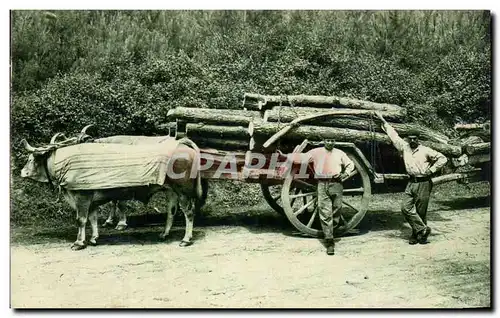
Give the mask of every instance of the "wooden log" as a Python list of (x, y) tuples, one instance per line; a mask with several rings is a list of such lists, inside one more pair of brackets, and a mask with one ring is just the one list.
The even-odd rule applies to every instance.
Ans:
[(249, 150), (249, 140), (239, 140), (229, 139), (209, 138), (197, 137), (193, 137), (189, 139), (191, 139), (201, 148), (212, 148), (225, 151), (236, 150)]
[(231, 125), (236, 125), (247, 126), (251, 120), (257, 120), (262, 117), (259, 112), (253, 111), (237, 110), (203, 109), (199, 108), (177, 107), (177, 108), (169, 110), (167, 114), (167, 118), (172, 119), (177, 119), (189, 122), (196, 122), (194, 123), (203, 122), (208, 124)]
[[(285, 140), (296, 141), (306, 139), (320, 141), (326, 139), (333, 139), (337, 141), (350, 142), (357, 144), (371, 142), (375, 141), (386, 144), (393, 144), (388, 136), (381, 133), (357, 130), (345, 128), (324, 127), (318, 126), (303, 125), (290, 129), (287, 134), (282, 137)], [(272, 136), (282, 129), (284, 126), (277, 123), (264, 122), (254, 123), (254, 129), (253, 138), (268, 138)], [(461, 155), (461, 147), (425, 141), (421, 141), (422, 144), (442, 153), (447, 156), (457, 157)]]
[(472, 130), (470, 131), (465, 131), (461, 133), (462, 138), (463, 137), (467, 136), (478, 137), (482, 139), (484, 143), (485, 142), (490, 142), (491, 140), (491, 133), (490, 131), (482, 130)]
[(463, 131), (468, 130), (490, 130), (491, 123), (490, 125), (489, 121), (488, 123), (484, 123), (480, 124), (476, 123), (477, 124), (457, 124), (454, 126), (455, 130)]
[(485, 142), (478, 136), (471, 136), (467, 137), (458, 141), (458, 144), (462, 146), (462, 147), (473, 144), (481, 143)]
[(490, 153), (491, 144), (490, 142), (487, 142), (483, 143), (473, 144), (465, 146), (465, 153), (468, 155), (482, 154), (486, 153)]
[(432, 178), (432, 181), (433, 185), (436, 185), (448, 182), (454, 181), (467, 183), (471, 181), (473, 182), (478, 181), (480, 181), (481, 172), (481, 168), (476, 168), (468, 171), (446, 174)]
[[(362, 130), (368, 130), (372, 129), (377, 132), (383, 132), (380, 122), (378, 119), (361, 118), (347, 115), (348, 116), (329, 117), (331, 118), (312, 120), (306, 124), (313, 125), (330, 127), (347, 128)], [(420, 140), (427, 140), (440, 143), (449, 143), (449, 138), (445, 135), (422, 126), (415, 124), (391, 123), (390, 124), (402, 137), (414, 134), (420, 135)], [(291, 122), (291, 116), (284, 118), (268, 110), (264, 115), (265, 121), (274, 122)]]
[(189, 138), (201, 138), (238, 139), (244, 139), (248, 141), (250, 134), (249, 130), (254, 127), (252, 121), (248, 128), (240, 126), (222, 126), (201, 124), (189, 123), (186, 126), (186, 133)]
[(251, 93), (245, 93), (244, 98), (264, 101), (262, 107), (267, 107), (275, 105), (288, 105), (312, 107), (329, 107), (359, 109), (364, 109), (382, 111), (392, 111), (400, 113), (404, 116), (405, 110), (403, 107), (393, 104), (379, 103), (363, 100), (334, 96), (324, 96), (302, 95), (275, 96), (271, 95), (263, 95)]
[(399, 174), (393, 173), (395, 174), (382, 174), (380, 175), (384, 178), (382, 179), (393, 180), (405, 180), (409, 179), (409, 175), (407, 174)]
[(467, 174), (459, 173), (451, 173), (453, 174), (449, 174), (436, 177), (432, 178), (432, 184), (435, 185), (436, 185), (448, 182), (462, 180), (460, 179), (464, 179), (468, 176)]
[(485, 154), (480, 154), (468, 156), (468, 161), (467, 163), (471, 165), (482, 164), (480, 163), (490, 162), (491, 160), (491, 154), (489, 153)]
[[(372, 112), (368, 110), (348, 109), (335, 109), (317, 108), (295, 107), (276, 106), (271, 109), (266, 111), (263, 116), (264, 121), (271, 121), (290, 122), (300, 117), (308, 116), (316, 114), (340, 112), (345, 116), (352, 116), (368, 118), (371, 116), (375, 117)], [(388, 122), (401, 122), (404, 117), (400, 113), (391, 111), (382, 111), (380, 112)], [(325, 118), (311, 120), (316, 123), (325, 121)], [(378, 122), (378, 119), (373, 119), (377, 122)]]

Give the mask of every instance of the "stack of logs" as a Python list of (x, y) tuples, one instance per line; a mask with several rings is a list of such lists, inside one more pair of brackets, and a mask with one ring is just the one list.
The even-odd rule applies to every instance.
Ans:
[(467, 160), (469, 164), (476, 165), (490, 162), (491, 150), (491, 125), (489, 121), (484, 123), (466, 124), (456, 124), (454, 128), (459, 133), (460, 137), (459, 143), (462, 147), (463, 153), (468, 156)]
[[(376, 142), (390, 145), (391, 141), (381, 128), (380, 122), (373, 114), (374, 110), (380, 112), (402, 137), (415, 134), (420, 136), (421, 143), (441, 152), (449, 157), (459, 157), (464, 153), (471, 155), (489, 153), (489, 145), (482, 143), (453, 144), (446, 135), (417, 124), (404, 123), (405, 109), (397, 105), (377, 103), (361, 100), (331, 96), (274, 96), (246, 93), (243, 100), (243, 109), (235, 110), (179, 107), (168, 111), (168, 119), (173, 121), (163, 126), (169, 128), (170, 135), (177, 138), (188, 137), (194, 141), (202, 148), (214, 148), (219, 150), (232, 151), (238, 150), (245, 151), (274, 151), (278, 145), (282, 151), (291, 150), (304, 139), (320, 141), (326, 138), (358, 144), (376, 141)], [(293, 121), (304, 117), (310, 118), (290, 130), (270, 146), (264, 147), (264, 143), (272, 136)], [(339, 116), (319, 116), (319, 115), (335, 113)]]

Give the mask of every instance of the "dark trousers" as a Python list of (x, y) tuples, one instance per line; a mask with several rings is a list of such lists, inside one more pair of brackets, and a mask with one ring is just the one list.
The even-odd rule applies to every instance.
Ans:
[(405, 218), (412, 228), (414, 235), (419, 232), (426, 229), (427, 225), (427, 212), (430, 195), (432, 188), (432, 184), (430, 181), (418, 182), (410, 182), (407, 185), (401, 207), (401, 210)]
[(318, 206), (320, 221), (323, 231), (325, 239), (333, 239), (334, 229), (339, 225), (341, 208), (342, 208), (343, 183), (336, 181), (319, 181), (318, 183), (317, 190)]

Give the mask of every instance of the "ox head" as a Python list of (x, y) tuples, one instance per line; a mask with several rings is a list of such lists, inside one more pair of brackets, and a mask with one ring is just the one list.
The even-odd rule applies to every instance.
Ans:
[[(28, 160), (21, 172), (21, 177), (28, 178), (41, 182), (50, 182), (46, 172), (45, 167), (46, 162), (50, 153), (54, 148), (52, 147), (44, 147), (36, 148), (31, 146), (27, 141), (23, 139), (22, 142), (25, 148), (29, 153)], [(52, 138), (55, 139), (56, 135)]]

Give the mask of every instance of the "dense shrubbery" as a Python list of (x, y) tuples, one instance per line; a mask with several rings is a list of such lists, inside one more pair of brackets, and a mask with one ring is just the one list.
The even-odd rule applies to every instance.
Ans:
[[(156, 134), (155, 125), (164, 121), (167, 110), (179, 106), (193, 106), (215, 108), (240, 108), (243, 92), (257, 92), (267, 94), (311, 94), (348, 96), (380, 102), (399, 104), (409, 109), (409, 120), (422, 121), (434, 128), (446, 131), (457, 121), (475, 121), (490, 117), (491, 98), (490, 59), (490, 17), (488, 12), (426, 12), (262, 11), (34, 11), (13, 11), (12, 16), (12, 94), (11, 117), (13, 173), (17, 175), (25, 157), (18, 142), (24, 137), (34, 144), (46, 143), (55, 132), (74, 133), (90, 122), (96, 125), (92, 135), (103, 136), (118, 134)], [(14, 201), (23, 199), (14, 192)]]

